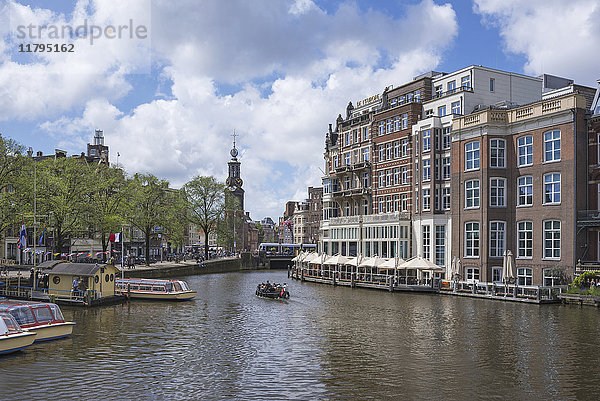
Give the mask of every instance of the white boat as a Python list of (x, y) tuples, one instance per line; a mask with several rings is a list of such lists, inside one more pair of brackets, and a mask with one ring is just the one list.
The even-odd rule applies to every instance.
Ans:
[(36, 336), (36, 332), (27, 332), (22, 330), (12, 315), (4, 313), (0, 313), (0, 354), (4, 354), (14, 352), (30, 346), (34, 341)]
[(196, 291), (191, 290), (185, 281), (179, 280), (164, 280), (142, 279), (116, 279), (116, 292), (131, 298), (159, 300), (190, 300), (196, 297)]
[(69, 336), (72, 332), (75, 322), (66, 322), (57, 304), (50, 303), (11, 301), (0, 301), (0, 311), (12, 315), (23, 330), (28, 331), (37, 332), (36, 342), (57, 339)]

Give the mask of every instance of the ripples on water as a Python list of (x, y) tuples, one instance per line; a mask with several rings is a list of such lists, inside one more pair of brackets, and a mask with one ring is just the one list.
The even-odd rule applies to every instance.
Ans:
[[(23, 352), (0, 358), (0, 399), (137, 399), (141, 400), (186, 399), (383, 399), (387, 398), (438, 399), (594, 399), (597, 392), (600, 317), (596, 308), (527, 305), (433, 295), (394, 293), (294, 282), (286, 278), (286, 272), (256, 272), (187, 277), (190, 286), (198, 291), (198, 298), (193, 302), (171, 303), (134, 301), (124, 305), (87, 309), (63, 308), (64, 315), (78, 322), (72, 338), (33, 346)], [(253, 296), (256, 283), (266, 280), (289, 283), (292, 298), (288, 301), (265, 300)]]

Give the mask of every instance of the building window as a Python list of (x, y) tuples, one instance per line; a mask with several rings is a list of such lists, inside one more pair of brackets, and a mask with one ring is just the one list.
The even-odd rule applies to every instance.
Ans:
[(455, 93), (456, 85), (456, 81), (451, 81), (447, 83), (447, 92), (450, 94)]
[(406, 139), (404, 140), (402, 140), (402, 146), (401, 153), (403, 157), (408, 155), (408, 140)]
[(446, 180), (449, 179), (450, 179), (450, 157), (445, 157), (443, 158), (442, 159), (442, 179)]
[(408, 115), (409, 114), (405, 113), (401, 115), (401, 125), (402, 129), (406, 129), (408, 126)]
[(396, 193), (396, 195), (393, 195), (393, 212), (398, 212), (399, 210), (399, 197)]
[(480, 183), (477, 179), (475, 180), (470, 180), (465, 182), (465, 208), (479, 208), (479, 195)]
[(401, 194), (401, 211), (404, 212), (408, 211), (408, 198), (407, 194)]
[(441, 266), (445, 266), (445, 225), (436, 225), (436, 234), (435, 240), (436, 244), (435, 259), (435, 264)]
[(367, 127), (363, 127), (362, 130), (362, 135), (363, 141), (365, 141), (369, 139), (369, 128)]
[(544, 221), (544, 258), (560, 259), (560, 241), (561, 222), (557, 220), (550, 220), (548, 221)]
[(491, 178), (490, 181), (490, 207), (506, 207), (505, 200), (505, 196), (506, 178)]
[(386, 122), (382, 121), (380, 122), (379, 123), (379, 135), (383, 135), (385, 132), (385, 123)]
[(500, 168), (504, 168), (506, 166), (505, 161), (505, 140), (501, 139), (491, 139), (490, 142), (490, 167)]
[(362, 149), (362, 161), (366, 161), (365, 162), (369, 161), (369, 148), (367, 147)]
[(544, 133), (544, 138), (545, 162), (552, 162), (561, 160), (561, 133), (559, 130), (555, 130)]
[(471, 85), (470, 75), (465, 76), (461, 77), (461, 87), (464, 89), (470, 89)]
[(420, 90), (416, 90), (414, 93), (415, 101), (419, 102), (421, 99), (421, 92)]
[(337, 155), (335, 155), (334, 158), (334, 168), (340, 167), (339, 166), (339, 159)]
[(392, 180), (392, 174), (391, 169), (387, 169), (386, 172), (386, 186), (391, 186)]
[(502, 257), (505, 247), (505, 222), (496, 221), (492, 221), (490, 224), (490, 257)]
[(394, 186), (399, 184), (400, 176), (400, 168), (394, 168), (393, 179)]
[(530, 221), (521, 221), (517, 223), (518, 243), (518, 258), (532, 258), (533, 237), (532, 222)]
[(452, 102), (451, 104), (451, 108), (452, 114), (459, 115), (461, 114), (461, 105), (460, 101), (456, 101), (458, 102)]
[(394, 118), (394, 131), (399, 131), (400, 129), (400, 118), (401, 117), (397, 116), (395, 117)]
[(351, 164), (351, 156), (350, 152), (348, 152), (344, 154), (345, 165), (347, 166)]
[(490, 92), (494, 92), (495, 88), (495, 80), (494, 78), (490, 78), (489, 85), (490, 83)]
[(422, 138), (423, 152), (429, 151), (431, 147), (430, 145), (431, 143), (431, 130), (424, 130), (422, 134)]
[(470, 222), (465, 224), (465, 257), (475, 258), (479, 257), (479, 222)]
[(450, 149), (451, 145), (451, 127), (445, 127), (447, 128), (442, 128), (442, 149)]
[(351, 138), (349, 130), (348, 132), (345, 132), (345, 144), (346, 146), (351, 144)]
[(430, 226), (425, 224), (422, 228), (422, 236), (423, 254), (423, 258), (428, 259), (432, 258), (431, 257), (431, 237)]
[(442, 95), (443, 89), (441, 85), (437, 86), (435, 86), (435, 97), (441, 97)]
[(477, 268), (472, 267), (468, 267), (465, 269), (466, 273), (466, 277), (467, 281), (479, 281), (479, 269)]
[(400, 141), (395, 141), (393, 144), (393, 154), (394, 158), (399, 158), (400, 156)]
[(533, 191), (532, 180), (532, 176), (523, 176), (518, 178), (518, 206), (530, 206), (533, 204), (532, 197)]
[(528, 166), (533, 164), (533, 139), (532, 135), (522, 136), (522, 137), (518, 138), (518, 167)]
[(446, 116), (446, 106), (444, 105), (438, 107), (438, 116), (441, 117)]
[(404, 185), (408, 183), (408, 168), (406, 167), (402, 167), (401, 172), (402, 184)]
[(431, 208), (430, 201), (431, 203), (430, 197), (431, 199), (430, 189), (423, 189), (423, 211), (429, 211)]
[(492, 267), (492, 282), (497, 283), (503, 282), (502, 281), (502, 267)]
[(442, 189), (442, 205), (441, 205), (443, 210), (449, 210), (451, 205), (451, 192), (450, 187), (445, 187), (443, 188)]
[(392, 158), (392, 143), (390, 142), (385, 145), (386, 151), (386, 160), (391, 160)]
[(351, 209), (350, 207), (350, 203), (346, 201), (344, 205), (345, 211), (345, 216), (350, 216)]
[(523, 286), (528, 286), (532, 285), (532, 280), (533, 276), (531, 268), (517, 268), (518, 285)]
[(369, 186), (369, 173), (364, 173), (363, 176), (363, 188), (368, 188)]
[(369, 203), (368, 199), (364, 199), (363, 202), (363, 213), (364, 215), (368, 215), (369, 213)]
[(552, 286), (559, 285), (560, 283), (560, 278), (557, 271), (553, 269), (544, 269), (543, 272), (543, 285), (546, 286)]
[(351, 179), (350, 176), (345, 176), (343, 182), (344, 190), (349, 190), (350, 188)]
[(380, 171), (379, 172), (379, 187), (382, 188), (384, 187), (385, 180), (384, 171), (382, 170)]
[(466, 144), (465, 147), (465, 152), (466, 156), (465, 159), (465, 169), (466, 171), (479, 169), (479, 141), (474, 141)]
[(379, 213), (383, 213), (384, 211), (384, 199), (383, 197), (379, 197), (378, 202), (378, 207)]
[(379, 148), (379, 161), (385, 161), (385, 147), (384, 145), (380, 145)]
[(388, 212), (388, 213), (392, 212), (392, 199), (390, 195), (386, 196), (386, 212)]
[(544, 175), (544, 204), (560, 204), (561, 200), (561, 177), (560, 173), (550, 173)]
[(430, 170), (431, 170), (430, 165), (431, 167), (431, 160), (429, 159), (425, 159), (427, 160), (423, 160), (423, 181), (429, 181), (431, 177)]
[(391, 119), (387, 119), (386, 132), (386, 133), (390, 133), (393, 132), (393, 120)]

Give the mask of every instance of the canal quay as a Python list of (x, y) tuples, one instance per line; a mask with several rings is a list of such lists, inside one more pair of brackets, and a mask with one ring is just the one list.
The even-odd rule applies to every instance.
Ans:
[[(451, 400), (474, 399), (596, 399), (600, 369), (596, 356), (600, 351), (600, 316), (596, 308), (561, 305), (536, 305), (417, 293), (377, 291), (288, 280), (286, 270), (237, 272), (183, 277), (198, 294), (194, 301), (176, 303), (132, 301), (123, 304), (93, 308), (62, 307), (65, 318), (77, 322), (71, 338), (32, 346), (26, 350), (0, 358), (0, 392), (3, 400), (42, 399), (134, 399), (138, 400), (259, 399), (440, 399)], [(267, 281), (289, 284), (291, 299), (283, 301), (258, 298), (254, 294), (257, 283)]]

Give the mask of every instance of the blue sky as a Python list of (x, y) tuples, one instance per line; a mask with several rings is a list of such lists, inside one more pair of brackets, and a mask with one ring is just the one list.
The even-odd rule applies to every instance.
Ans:
[[(382, 91), (385, 86), (401, 84), (428, 70), (449, 72), (474, 64), (532, 75), (547, 73), (573, 78), (578, 83), (593, 86), (600, 75), (596, 53), (600, 39), (600, 8), (598, 0), (573, 0), (567, 10), (561, 0), (388, 1), (250, 0), (182, 0), (174, 3), (157, 0), (134, 0), (118, 3), (108, 0), (52, 1), (0, 1), (0, 133), (46, 154), (59, 147), (72, 154), (84, 151), (96, 127), (104, 130), (112, 162), (120, 152), (119, 162), (130, 172), (151, 172), (178, 187), (195, 175), (214, 175), (224, 180), (233, 129), (238, 133), (247, 206), (254, 219), (281, 216), (286, 200), (306, 198), (306, 186), (320, 186), (324, 132), (349, 102)], [(91, 47), (83, 38), (73, 40), (75, 53), (19, 54), (18, 45), (27, 42), (14, 37), (17, 25), (76, 25), (85, 20), (100, 27), (129, 21), (148, 27), (149, 37), (132, 40), (99, 38)]]

